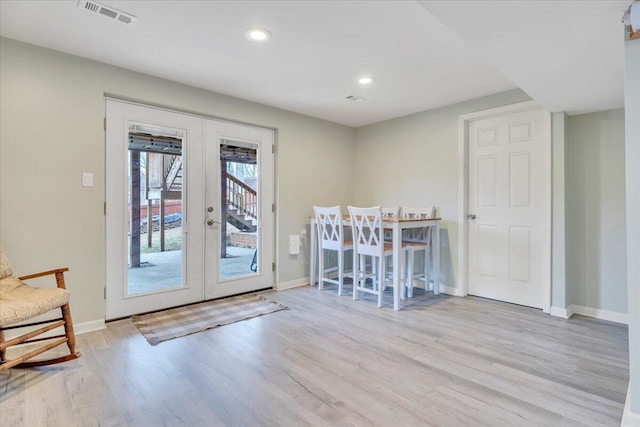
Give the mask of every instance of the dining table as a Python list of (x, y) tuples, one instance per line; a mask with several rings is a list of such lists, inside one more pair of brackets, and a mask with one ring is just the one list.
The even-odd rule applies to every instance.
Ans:
[[(430, 244), (432, 248), (433, 278), (433, 291), (435, 295), (439, 295), (440, 277), (440, 247), (439, 224), (442, 218), (413, 218), (396, 217), (382, 219), (384, 229), (392, 231), (392, 249), (394, 310), (400, 310), (400, 295), (404, 288), (401, 277), (396, 273), (401, 271), (401, 264), (404, 260), (402, 241), (403, 230), (421, 228), (431, 228), (430, 239)], [(319, 246), (316, 220), (313, 216), (310, 220), (310, 285), (315, 286), (316, 280), (319, 276), (317, 259), (319, 252)], [(351, 218), (345, 215), (342, 220), (345, 227), (351, 227)], [(429, 287), (425, 282), (425, 288)]]

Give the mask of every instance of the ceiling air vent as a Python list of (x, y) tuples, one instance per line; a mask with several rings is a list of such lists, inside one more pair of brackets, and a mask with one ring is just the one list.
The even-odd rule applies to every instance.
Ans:
[(366, 99), (355, 95), (350, 95), (346, 97), (346, 99), (355, 102), (361, 102), (365, 100)]
[(99, 3), (94, 1), (86, 0), (80, 0), (77, 7), (93, 13), (99, 14), (105, 17), (113, 19), (124, 24), (132, 24), (137, 21), (137, 17), (127, 13), (105, 5)]

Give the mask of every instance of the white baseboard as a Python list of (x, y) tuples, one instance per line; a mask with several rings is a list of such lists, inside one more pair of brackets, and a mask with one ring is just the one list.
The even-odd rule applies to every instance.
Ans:
[(631, 412), (629, 398), (630, 400), (630, 393), (628, 388), (623, 414), (621, 422), (621, 427), (640, 427), (640, 413)]
[(440, 292), (446, 294), (454, 296), (464, 296), (459, 288), (450, 286), (446, 286), (440, 285)]
[(571, 307), (567, 308), (555, 307), (551, 307), (550, 310), (549, 314), (556, 317), (560, 317), (566, 319), (570, 318), (573, 313), (568, 309)]
[[(74, 335), (79, 335), (107, 328), (104, 319), (80, 323), (73, 323)], [(31, 327), (30, 329), (20, 328), (5, 332), (5, 338), (8, 339), (14, 338), (35, 328)], [(37, 337), (42, 338), (51, 337), (64, 334), (64, 330), (62, 326), (44, 333)], [(28, 348), (37, 346), (37, 343), (28, 343), (26, 344), (20, 344), (15, 347), (19, 348)]]
[(95, 320), (87, 322), (80, 323), (78, 324), (74, 324), (74, 331), (76, 335), (78, 335), (103, 329), (107, 328), (104, 319), (98, 319), (100, 320)]
[(309, 279), (308, 277), (305, 277), (301, 278), (290, 281), (279, 283), (276, 284), (275, 289), (279, 291), (309, 285)]
[(571, 304), (568, 308), (569, 314), (570, 317), (573, 314), (577, 314), (585, 316), (592, 317), (603, 320), (610, 321), (623, 324), (628, 324), (628, 316), (626, 313), (622, 313), (610, 311), (589, 307), (580, 306)]

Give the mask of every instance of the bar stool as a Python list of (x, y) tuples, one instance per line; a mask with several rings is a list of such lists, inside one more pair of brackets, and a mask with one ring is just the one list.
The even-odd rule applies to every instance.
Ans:
[[(406, 275), (407, 297), (413, 297), (413, 283), (414, 279), (423, 280), (425, 292), (429, 290), (429, 266), (430, 268), (429, 258), (431, 246), (431, 228), (418, 228), (406, 230), (403, 236), (403, 244), (405, 247), (407, 258)], [(406, 218), (416, 218), (427, 219), (435, 217), (435, 207), (431, 206), (429, 207), (419, 208), (404, 206), (402, 209), (402, 216)], [(415, 255), (420, 253), (422, 251), (423, 267), (421, 272), (416, 272), (415, 263)]]
[[(346, 251), (353, 250), (353, 243), (349, 240), (345, 240), (344, 235), (343, 219), (340, 206), (328, 207), (323, 207), (313, 206), (317, 225), (318, 244), (319, 252), (319, 270), (318, 289), (322, 290), (325, 282), (338, 285), (338, 295), (342, 296), (345, 277), (353, 277), (353, 273), (346, 273), (344, 270), (344, 255)], [(335, 251), (337, 255), (337, 267), (325, 268), (325, 251)], [(328, 274), (332, 273), (337, 271), (337, 279), (331, 278)]]
[[(392, 280), (385, 276), (385, 258), (394, 255), (391, 242), (385, 242), (382, 221), (382, 211), (380, 207), (362, 208), (349, 206), (349, 210), (352, 224), (354, 244), (353, 260), (353, 272), (354, 276), (353, 285), (353, 299), (357, 301), (360, 292), (370, 293), (377, 296), (377, 306), (382, 307), (383, 293), (386, 286), (392, 284)], [(370, 265), (371, 271), (367, 273), (367, 257), (371, 259)]]

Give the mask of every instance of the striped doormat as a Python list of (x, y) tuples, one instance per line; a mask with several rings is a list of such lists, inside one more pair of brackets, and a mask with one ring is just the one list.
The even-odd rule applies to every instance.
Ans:
[(133, 316), (132, 320), (150, 344), (154, 346), (164, 341), (184, 336), (251, 318), (287, 309), (289, 308), (259, 295), (251, 294), (191, 305), (143, 315)]

